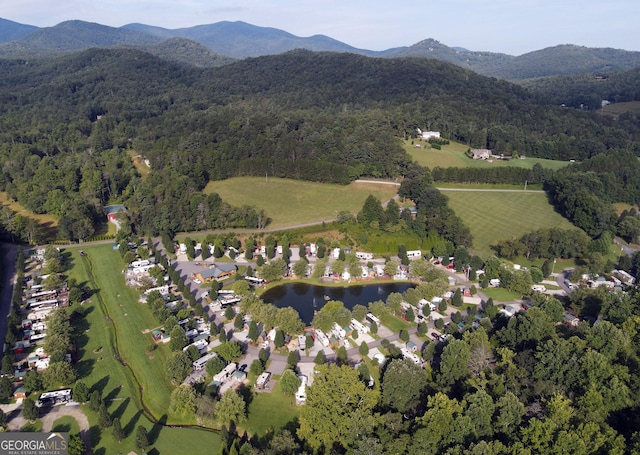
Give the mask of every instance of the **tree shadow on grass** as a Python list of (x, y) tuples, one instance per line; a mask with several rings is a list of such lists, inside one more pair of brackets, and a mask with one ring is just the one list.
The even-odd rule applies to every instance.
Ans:
[(101, 393), (101, 397), (103, 395), (105, 387), (106, 387), (109, 381), (110, 377), (109, 375), (106, 375), (95, 383), (91, 388), (90, 390), (92, 391), (97, 390)]
[(56, 432), (70, 432), (71, 430), (71, 426), (70, 424), (66, 424), (62, 423), (54, 426), (51, 431)]
[[(90, 427), (89, 431), (91, 440), (91, 443), (92, 447), (96, 447), (100, 442), (102, 437), (100, 428), (96, 425)], [(94, 454), (96, 453), (98, 452), (94, 452)]]
[(130, 420), (124, 427), (123, 430), (125, 434), (127, 437), (133, 433), (139, 420), (142, 415), (142, 411), (138, 410)]
[(76, 363), (76, 370), (78, 374), (78, 377), (82, 378), (88, 376), (92, 371), (93, 367), (97, 360), (93, 359), (85, 359), (87, 360), (83, 360)]
[(155, 444), (158, 438), (161, 431), (167, 422), (168, 416), (165, 414), (159, 418), (158, 423), (154, 423), (151, 429), (148, 433), (148, 438), (151, 445)]
[(114, 419), (116, 418), (121, 419), (126, 409), (130, 403), (130, 398), (125, 398), (127, 399), (124, 399), (111, 415), (113, 420)]
[(104, 397), (104, 401), (113, 401), (118, 395), (122, 388), (122, 385), (119, 385), (114, 388), (105, 396)]

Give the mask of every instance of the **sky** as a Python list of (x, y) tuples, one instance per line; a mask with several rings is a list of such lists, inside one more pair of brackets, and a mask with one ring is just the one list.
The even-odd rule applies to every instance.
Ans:
[(357, 0), (57, 0), (0, 0), (0, 17), (24, 24), (46, 27), (68, 20), (77, 19), (115, 27), (135, 22), (172, 29), (225, 21), (243, 21), (257, 26), (277, 28), (302, 37), (323, 34), (358, 48), (380, 50), (411, 45), (430, 37), (450, 47), (457, 46), (476, 51), (500, 52), (517, 55), (561, 44), (572, 44), (590, 47), (609, 47), (640, 52), (640, 2), (636, 0)]

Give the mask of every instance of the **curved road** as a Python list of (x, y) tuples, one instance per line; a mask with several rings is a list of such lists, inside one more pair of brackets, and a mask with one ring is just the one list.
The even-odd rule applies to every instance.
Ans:
[[(48, 432), (52, 430), (55, 421), (64, 416), (72, 417), (78, 424), (80, 431), (80, 435), (87, 449), (87, 453), (91, 453), (91, 439), (89, 430), (90, 428), (89, 421), (79, 405), (75, 404), (73, 405), (66, 405), (49, 408), (48, 412), (40, 417), (42, 424), (42, 432)], [(22, 405), (12, 406), (5, 411), (10, 418), (14, 413), (18, 413), (8, 422), (8, 429), (11, 431), (18, 431), (28, 423), (22, 416)]]

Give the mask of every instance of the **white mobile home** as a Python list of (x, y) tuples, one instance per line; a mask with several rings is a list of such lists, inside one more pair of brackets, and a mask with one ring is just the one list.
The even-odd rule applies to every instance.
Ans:
[(358, 320), (352, 318), (351, 321), (351, 326), (357, 331), (362, 334), (370, 332), (369, 331), (369, 327), (366, 326), (359, 321), (356, 321)]
[(316, 328), (315, 331), (316, 337), (324, 347), (328, 347), (330, 343), (328, 338), (325, 333), (321, 330)]
[(301, 381), (301, 383), (295, 395), (297, 405), (304, 405), (306, 402), (306, 393), (307, 377), (303, 375), (298, 376)]
[(420, 365), (422, 362), (420, 358), (406, 347), (401, 347), (401, 352), (404, 358), (408, 359), (415, 363), (416, 365)]
[(422, 254), (420, 250), (411, 250), (406, 252), (409, 259), (414, 259), (421, 258), (422, 256)]
[(372, 260), (374, 257), (373, 253), (363, 252), (356, 252), (355, 254), (356, 258), (360, 259), (361, 260)]
[(236, 370), (237, 368), (237, 364), (232, 362), (232, 363), (228, 364), (221, 372), (217, 374), (213, 377), (213, 381), (221, 384), (231, 377)]
[(367, 313), (366, 318), (371, 322), (375, 322), (379, 327), (380, 325), (380, 319), (371, 313)]
[(199, 371), (205, 368), (207, 362), (217, 356), (217, 354), (215, 353), (210, 353), (193, 362), (192, 365), (194, 371)]
[(263, 372), (256, 380), (255, 386), (259, 389), (265, 389), (269, 381), (271, 376), (271, 372)]

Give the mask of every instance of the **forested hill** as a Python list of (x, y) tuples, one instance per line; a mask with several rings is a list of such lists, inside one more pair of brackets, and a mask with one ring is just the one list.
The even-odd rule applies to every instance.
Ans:
[(524, 81), (520, 84), (534, 93), (540, 94), (550, 102), (558, 105), (563, 104), (574, 108), (599, 109), (603, 99), (613, 103), (640, 101), (640, 67), (632, 70), (615, 73), (603, 73), (601, 77), (596, 77), (592, 74), (584, 75), (573, 75), (555, 76)]
[[(544, 104), (521, 87), (485, 77), (444, 62), (417, 58), (380, 59), (351, 54), (294, 51), (281, 55), (246, 59), (218, 68), (197, 68), (168, 62), (135, 49), (92, 49), (49, 59), (0, 60), (0, 189), (38, 213), (47, 212), (58, 215), (88, 205), (87, 212), (100, 213), (101, 206), (110, 200), (123, 199), (132, 210), (144, 202), (142, 226), (159, 233), (168, 220), (192, 219), (172, 212), (176, 205), (189, 206), (181, 197), (202, 189), (209, 180), (242, 175), (270, 175), (318, 181), (346, 183), (362, 176), (393, 178), (404, 175), (412, 164), (399, 139), (416, 135), (416, 128), (441, 131), (443, 136), (476, 147), (549, 158), (581, 160), (605, 151), (622, 149), (638, 153), (639, 125), (633, 116), (616, 122), (594, 114)], [(145, 183), (155, 195), (144, 194), (143, 185), (137, 183), (122, 151), (131, 147), (151, 160), (153, 172)], [(164, 213), (157, 208), (163, 200)], [(194, 226), (180, 225), (184, 231)]]
[[(359, 49), (324, 35), (300, 37), (279, 29), (257, 26), (240, 21), (231, 22), (227, 21), (177, 29), (169, 29), (142, 24), (129, 24), (119, 28), (105, 26), (100, 24), (76, 20), (63, 22), (53, 27), (39, 28), (0, 19), (0, 57), (23, 58), (97, 47), (107, 47), (119, 45), (142, 47), (172, 38), (184, 38), (205, 47), (216, 54), (228, 56), (235, 59), (280, 54), (296, 49), (352, 53), (389, 58), (406, 57), (430, 58), (448, 62), (487, 76), (510, 80), (519, 80), (565, 74), (586, 74), (618, 72), (640, 67), (640, 52), (606, 48), (592, 48), (567, 44), (550, 47), (518, 56), (450, 47), (432, 38), (426, 39), (412, 45), (378, 51)], [(206, 62), (199, 53), (187, 52), (180, 60), (200, 67)], [(217, 66), (220, 62), (214, 60), (212, 66)], [(178, 61), (177, 54), (172, 60)]]
[(38, 29), (37, 27), (29, 25), (22, 24), (12, 21), (0, 18), (0, 42), (4, 42), (9, 41), (16, 40), (21, 38)]
[[(347, 148), (360, 148), (374, 137), (390, 138), (414, 134), (417, 127), (441, 131), (445, 137), (467, 143), (470, 147), (489, 148), (501, 153), (511, 152), (553, 159), (583, 159), (611, 148), (635, 149), (640, 133), (636, 119), (616, 122), (590, 114), (544, 104), (516, 85), (487, 78), (444, 62), (416, 58), (396, 59), (377, 59), (352, 54), (294, 51), (281, 55), (246, 59), (217, 69), (197, 69), (172, 64), (139, 51), (94, 49), (60, 57), (25, 62), (0, 60), (0, 108), (9, 124), (15, 123), (16, 128), (2, 132), (16, 138), (35, 128), (68, 127), (68, 121), (85, 122), (94, 120), (97, 115), (107, 114), (111, 122), (142, 122), (127, 125), (129, 139), (167, 136), (168, 143), (172, 144), (193, 133), (202, 135), (197, 146), (202, 152), (214, 150), (222, 143), (239, 141), (237, 133), (229, 120), (241, 121), (244, 145), (236, 144), (235, 153), (274, 158), (275, 151), (284, 156), (343, 158)], [(353, 124), (353, 130), (364, 128), (364, 118), (372, 118), (371, 133), (361, 133), (369, 139), (343, 144), (347, 117)], [(155, 150), (160, 145), (145, 138), (146, 147)]]

